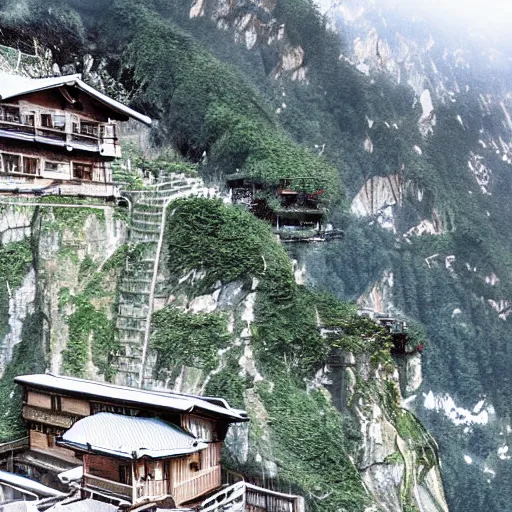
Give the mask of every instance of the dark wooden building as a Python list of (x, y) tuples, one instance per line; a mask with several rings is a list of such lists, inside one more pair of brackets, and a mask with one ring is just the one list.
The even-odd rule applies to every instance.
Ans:
[(52, 194), (111, 198), (118, 194), (112, 175), (112, 161), (121, 155), (117, 123), (134, 119), (147, 125), (151, 125), (151, 119), (106, 96), (83, 82), (80, 75), (74, 75), (41, 79), (32, 79), (0, 73), (0, 194)]
[(172, 495), (177, 505), (195, 500), (221, 486), (220, 452), (230, 423), (249, 421), (246, 412), (231, 408), (223, 399), (198, 397), (173, 393), (149, 391), (46, 374), (22, 376), (15, 379), (23, 388), (23, 418), (27, 425), (30, 451), (68, 460), (74, 460), (83, 467), (82, 482), (84, 491), (114, 500), (134, 503), (148, 497)]

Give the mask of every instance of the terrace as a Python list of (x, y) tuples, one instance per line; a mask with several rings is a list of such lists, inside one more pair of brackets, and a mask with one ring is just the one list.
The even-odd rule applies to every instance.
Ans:
[(0, 138), (7, 138), (21, 141), (41, 143), (65, 148), (69, 150), (77, 150), (98, 153), (104, 156), (114, 157), (119, 156), (119, 146), (117, 142), (116, 125), (107, 123), (99, 123), (79, 118), (75, 116), (57, 112), (47, 113), (38, 113), (34, 110), (29, 111), (15, 104), (0, 103)]

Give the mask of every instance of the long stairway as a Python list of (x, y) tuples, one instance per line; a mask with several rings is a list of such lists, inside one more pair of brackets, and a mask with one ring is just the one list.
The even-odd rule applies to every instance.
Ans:
[(152, 375), (155, 362), (148, 349), (149, 335), (149, 324), (155, 300), (165, 298), (165, 284), (159, 277), (159, 265), (165, 228), (165, 210), (171, 201), (179, 198), (207, 195), (202, 180), (198, 178), (189, 178), (179, 174), (162, 174), (156, 184), (148, 188), (123, 193), (132, 201), (129, 242), (141, 249), (135, 261), (127, 262), (124, 276), (121, 282), (117, 325), (120, 347), (115, 363), (117, 371), (116, 384), (139, 387), (150, 387), (152, 383)]

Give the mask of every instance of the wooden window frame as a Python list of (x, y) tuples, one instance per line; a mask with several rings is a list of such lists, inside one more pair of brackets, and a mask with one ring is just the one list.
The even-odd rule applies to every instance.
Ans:
[[(93, 182), (94, 180), (94, 164), (90, 163), (77, 162), (73, 161), (72, 164), (72, 175), (73, 179), (79, 179), (82, 181)], [(75, 166), (78, 166), (83, 168), (88, 166), (91, 170), (85, 173), (83, 169), (80, 172), (80, 176), (75, 175)], [(84, 175), (89, 174), (90, 172), (90, 179), (84, 178)]]
[(62, 410), (62, 397), (59, 395), (51, 395), (51, 410), (54, 412), (61, 412)]

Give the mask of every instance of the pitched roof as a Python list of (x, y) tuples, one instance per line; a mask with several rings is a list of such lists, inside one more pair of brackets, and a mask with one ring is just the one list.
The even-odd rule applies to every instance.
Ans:
[(152, 121), (149, 117), (142, 114), (109, 97), (83, 82), (80, 74), (71, 75), (49, 78), (35, 79), (2, 73), (0, 73), (0, 100), (7, 100), (27, 94), (64, 86), (75, 86), (100, 102), (106, 105), (115, 111), (122, 114), (135, 119), (147, 125), (151, 125)]
[(59, 391), (90, 398), (108, 399), (117, 403), (132, 404), (136, 406), (151, 406), (161, 409), (167, 409), (190, 413), (194, 412), (212, 417), (220, 417), (229, 422), (241, 422), (248, 421), (247, 412), (232, 408), (225, 400), (218, 398), (201, 397), (170, 392), (152, 391), (133, 388), (69, 377), (59, 376), (51, 374), (37, 374), (17, 377), (13, 380), (19, 384)]
[(166, 458), (194, 453), (207, 447), (206, 443), (200, 442), (196, 438), (177, 427), (157, 418), (148, 418), (127, 416), (110, 413), (100, 413), (84, 418), (75, 423), (56, 443), (60, 445), (85, 451), (97, 452), (118, 457), (133, 459), (138, 459), (145, 456), (152, 458)]
[(47, 512), (118, 512), (118, 507), (114, 505), (91, 499), (86, 499), (70, 502), (66, 502), (58, 503), (52, 507), (47, 510)]
[(40, 496), (52, 496), (56, 497), (61, 496), (65, 496), (65, 494), (52, 488), (46, 486), (40, 483), (25, 477), (4, 471), (0, 471), (0, 484), (4, 484), (12, 486)]

